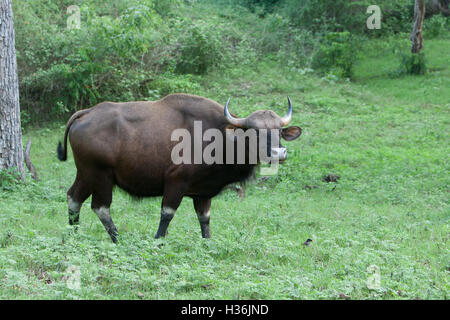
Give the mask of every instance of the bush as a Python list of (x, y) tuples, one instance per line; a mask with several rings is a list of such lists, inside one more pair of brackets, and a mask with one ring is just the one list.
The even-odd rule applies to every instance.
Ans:
[(382, 30), (368, 30), (366, 24), (367, 19), (369, 16), (366, 11), (369, 5), (374, 4), (373, 1), (363, 0), (337, 0), (333, 1), (325, 0), (306, 0), (302, 1), (294, 0), (282, 0), (278, 9), (284, 16), (288, 17), (295, 26), (315, 32), (335, 32), (350, 31), (356, 33), (367, 33), (374, 34), (408, 31), (413, 17), (413, 7), (410, 0), (401, 0), (397, 1), (385, 0), (380, 0), (375, 3), (380, 6), (382, 13)]
[[(357, 7), (353, 5), (352, 1), (344, 0), (329, 1), (325, 0), (308, 0), (300, 2), (295, 0), (283, 0), (282, 9), (283, 14), (289, 17), (291, 21), (295, 26), (316, 32), (340, 31), (349, 30), (355, 30), (357, 24), (361, 26), (363, 25), (363, 16), (362, 11), (363, 5), (359, 5), (360, 1), (359, 0)], [(360, 11), (360, 15), (355, 15), (355, 11)]]
[(396, 74), (399, 75), (405, 74), (414, 75), (422, 75), (426, 73), (426, 62), (425, 57), (423, 52), (418, 54), (406, 53), (400, 53), (400, 66)]
[(258, 43), (258, 49), (263, 52), (275, 52), (279, 51), (282, 46), (287, 42), (288, 42), (291, 35), (297, 33), (292, 29), (290, 28), (288, 19), (276, 13), (266, 15), (264, 19), (262, 19), (259, 32), (260, 36)]
[(314, 55), (312, 59), (312, 68), (324, 72), (330, 72), (339, 77), (351, 78), (353, 74), (353, 68), (355, 61), (356, 63), (357, 56), (356, 52), (358, 51), (356, 39), (348, 32), (334, 32), (326, 35), (318, 50)]
[(254, 11), (259, 11), (259, 15), (262, 17), (268, 12), (272, 12), (275, 6), (279, 4), (280, 0), (241, 0), (242, 5)]
[[(325, 0), (197, 0), (204, 2), (219, 4), (223, 6), (242, 6), (248, 8), (252, 12), (256, 13), (260, 17), (266, 17), (271, 13), (277, 13), (288, 19), (292, 25), (303, 30), (307, 30), (317, 33), (349, 31), (355, 33), (364, 33), (372, 35), (379, 35), (411, 31), (414, 12), (414, 0), (379, 0), (375, 3), (370, 0), (337, 0), (333, 1)], [(372, 4), (379, 5), (382, 13), (382, 29), (378, 30), (368, 30), (366, 24), (368, 16), (367, 9)]]
[[(159, 55), (161, 50), (168, 49), (163, 45), (156, 48), (157, 41), (163, 42), (160, 30), (163, 26), (160, 17), (153, 8), (153, 0), (114, 1), (114, 6), (97, 6), (95, 1), (85, 1), (80, 4), (81, 14), (81, 30), (67, 30), (66, 25), (67, 14), (61, 15), (61, 11), (65, 14), (65, 2), (72, 5), (71, 1), (63, 1), (55, 6), (50, 2), (35, 0), (28, 2), (16, 2), (16, 32), (22, 112), (32, 118), (50, 118), (90, 106), (104, 100), (125, 100), (139, 98), (142, 93), (140, 82), (163, 63), (163, 59), (153, 59), (154, 55)], [(111, 9), (112, 13), (108, 12), (107, 8)]]
[(449, 20), (448, 18), (441, 15), (435, 15), (430, 18), (425, 20), (424, 23), (423, 29), (425, 39), (426, 38), (434, 38), (447, 33), (450, 31), (450, 25)]
[[(216, 27), (214, 24), (206, 22), (180, 21), (174, 29), (181, 30), (185, 29), (185, 33), (180, 36), (178, 41), (179, 48), (177, 60), (175, 68), (175, 72), (183, 74), (204, 74), (214, 68), (220, 67), (224, 59), (225, 48), (223, 44), (223, 40), (221, 32)], [(189, 23), (191, 25), (186, 28)]]
[(311, 31), (305, 30), (301, 30), (294, 34), (289, 40), (284, 42), (281, 49), (279, 53), (280, 58), (284, 59), (288, 64), (292, 68), (298, 69), (307, 68), (311, 67), (313, 54), (319, 46), (319, 42), (318, 38), (313, 35)]
[(182, 0), (157, 0), (154, 4), (154, 8), (156, 12), (160, 15), (164, 17), (170, 15), (176, 7), (180, 6), (182, 4)]
[(0, 170), (0, 190), (3, 191), (12, 191), (16, 190), (16, 188), (22, 184), (23, 184), (23, 180), (21, 180), (21, 176), (19, 172), (14, 168), (9, 168), (11, 169), (6, 169)]
[[(52, 119), (106, 100), (113, 101), (141, 100), (150, 97), (158, 97), (164, 93), (194, 89), (196, 84), (187, 77), (167, 77), (169, 73), (188, 74), (204, 74), (215, 68), (221, 68), (234, 61), (241, 60), (246, 49), (242, 35), (232, 28), (232, 23), (225, 23), (213, 16), (196, 20), (176, 9), (182, 5), (182, 0), (100, 0), (100, 4), (93, 0), (53, 0), (14, 1), (17, 55), (18, 59), (22, 115), (29, 122), (44, 119)], [(81, 10), (81, 30), (66, 29), (66, 8), (73, 4), (79, 5)], [(159, 79), (163, 88), (155, 88), (153, 79)]]
[(412, 31), (414, 18), (414, 1), (406, 0), (400, 0), (398, 1), (383, 1), (380, 5), (382, 12), (382, 19), (381, 30), (377, 30), (379, 34), (390, 35), (404, 32), (409, 33)]

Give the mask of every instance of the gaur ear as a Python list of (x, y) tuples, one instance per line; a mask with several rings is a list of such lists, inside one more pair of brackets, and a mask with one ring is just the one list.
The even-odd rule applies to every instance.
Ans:
[(284, 128), (281, 130), (281, 134), (283, 138), (287, 141), (291, 141), (296, 139), (301, 135), (302, 131), (302, 130), (300, 127), (296, 126), (289, 126), (291, 127)]

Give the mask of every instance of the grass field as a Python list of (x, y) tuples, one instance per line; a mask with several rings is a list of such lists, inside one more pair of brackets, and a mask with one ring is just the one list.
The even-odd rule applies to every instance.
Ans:
[[(32, 136), (32, 158), (42, 181), (16, 185), (4, 181), (0, 192), (0, 299), (139, 299), (416, 299), (448, 299), (450, 294), (449, 209), (449, 153), (450, 67), (448, 57), (441, 53), (450, 52), (450, 42), (447, 38), (425, 41), (425, 53), (430, 71), (426, 76), (391, 78), (388, 73), (399, 63), (388, 49), (383, 49), (382, 42), (374, 42), (358, 65), (354, 82), (337, 81), (291, 70), (268, 58), (258, 64), (211, 74), (201, 79), (202, 89), (197, 93), (223, 103), (232, 96), (230, 109), (242, 117), (257, 109), (270, 108), (282, 115), (286, 109), (286, 95), (290, 95), (294, 105), (293, 125), (299, 125), (304, 129), (301, 138), (288, 144), (288, 159), (278, 174), (264, 182), (258, 180), (247, 186), (246, 198), (241, 199), (229, 189), (213, 200), (211, 215), (212, 240), (204, 240), (190, 199), (184, 200), (171, 224), (168, 237), (163, 240), (152, 239), (159, 223), (160, 198), (136, 201), (120, 190), (115, 191), (112, 207), (112, 216), (121, 235), (120, 244), (114, 245), (90, 207), (90, 199), (82, 207), (80, 232), (73, 234), (67, 222), (66, 192), (74, 180), (76, 172), (71, 151), (67, 163), (56, 160), (56, 144), (63, 138), (65, 122), (25, 130), (24, 142)], [(67, 285), (68, 270), (74, 267), (80, 269), (81, 289), (69, 289)], [(380, 289), (369, 289), (367, 284), (372, 264), (379, 268), (381, 283)], [(338, 183), (321, 181), (326, 174), (340, 175)], [(314, 240), (310, 246), (301, 245), (308, 238)]]

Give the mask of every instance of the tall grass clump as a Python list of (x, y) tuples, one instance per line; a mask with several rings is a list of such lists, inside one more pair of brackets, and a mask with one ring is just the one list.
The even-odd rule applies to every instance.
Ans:
[(425, 74), (427, 70), (426, 65), (426, 61), (425, 56), (423, 52), (417, 54), (407, 53), (399, 53), (400, 61), (400, 65), (396, 73), (398, 75), (408, 74), (409, 75), (421, 75)]

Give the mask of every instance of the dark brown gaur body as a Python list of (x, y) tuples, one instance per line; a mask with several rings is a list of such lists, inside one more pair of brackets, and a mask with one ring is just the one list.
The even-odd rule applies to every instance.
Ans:
[(209, 238), (209, 211), (212, 197), (216, 196), (227, 184), (246, 180), (253, 172), (255, 164), (174, 164), (171, 159), (172, 148), (179, 142), (170, 140), (173, 130), (183, 128), (193, 133), (194, 121), (202, 121), (202, 130), (215, 128), (223, 132), (228, 128), (279, 128), (283, 138), (287, 140), (297, 139), (302, 130), (298, 127), (280, 128), (291, 118), (292, 109), (291, 105), (289, 118), (281, 118), (271, 111), (257, 111), (245, 119), (237, 119), (229, 114), (228, 109), (209, 99), (188, 94), (174, 94), (157, 101), (145, 101), (120, 103), (104, 102), (89, 109), (79, 111), (72, 116), (67, 124), (64, 141), (64, 147), (58, 145), (58, 158), (64, 162), (67, 158), (67, 138), (69, 138), (77, 170), (77, 175), (74, 183), (67, 193), (70, 224), (78, 225), (81, 205), (92, 194), (92, 208), (98, 216), (114, 242), (117, 242), (117, 230), (112, 221), (109, 210), (112, 200), (112, 191), (115, 184), (135, 197), (163, 196), (160, 225), (155, 237), (158, 238), (166, 235), (168, 226), (184, 196), (191, 196), (200, 223), (203, 237)]

